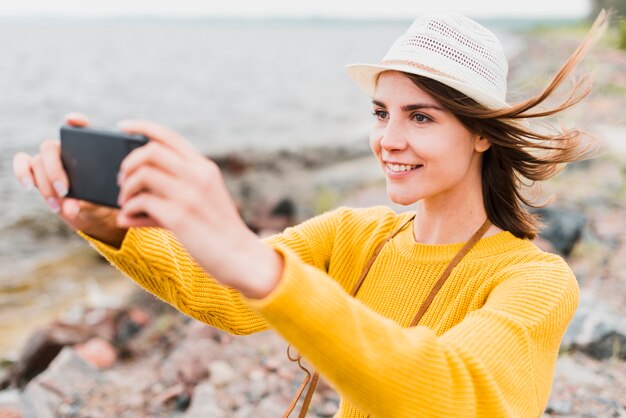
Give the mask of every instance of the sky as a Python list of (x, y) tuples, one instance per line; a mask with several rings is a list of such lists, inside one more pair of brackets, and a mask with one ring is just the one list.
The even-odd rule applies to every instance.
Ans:
[(17, 16), (21, 17), (37, 15), (56, 16), (151, 16), (188, 17), (211, 16), (256, 17), (312, 17), (371, 18), (400, 18), (409, 19), (426, 12), (447, 11), (454, 11), (478, 18), (507, 17), (536, 18), (575, 18), (587, 16), (590, 6), (590, 0), (525, 0), (521, 1), (491, 0), (438, 0), (434, 1), (406, 0), (229, 0), (47, 0), (0, 0), (0, 16)]

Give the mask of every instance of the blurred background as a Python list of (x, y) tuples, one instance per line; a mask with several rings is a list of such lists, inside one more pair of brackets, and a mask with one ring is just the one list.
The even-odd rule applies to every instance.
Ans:
[[(607, 143), (606, 152), (593, 161), (578, 163), (534, 193), (556, 199), (543, 212), (547, 225), (538, 244), (567, 258), (581, 285), (581, 306), (564, 342), (547, 416), (626, 416), (626, 336), (624, 316), (626, 303), (626, 123), (623, 116), (626, 102), (626, 0), (573, 0), (566, 3), (535, 0), (516, 2), (442, 0), (427, 6), (409, 0), (304, 2), (235, 0), (226, 2), (136, 0), (80, 1), (20, 1), (0, 4), (0, 355), (0, 416), (43, 416), (45, 408), (74, 417), (105, 410), (104, 416), (192, 416), (204, 407), (222, 411), (215, 416), (276, 416), (282, 413), (301, 376), (284, 358), (284, 343), (272, 334), (235, 338), (204, 328), (161, 307), (108, 265), (51, 214), (35, 191), (24, 191), (11, 173), (12, 157), (18, 150), (36, 154), (40, 141), (57, 138), (65, 114), (74, 110), (87, 114), (94, 126), (114, 129), (116, 121), (127, 118), (153, 119), (182, 133), (206, 155), (218, 161), (249, 225), (264, 235), (337, 206), (386, 204), (384, 181), (368, 148), (368, 132), (372, 119), (369, 100), (349, 80), (342, 69), (348, 63), (377, 62), (417, 14), (435, 11), (457, 11), (471, 16), (498, 34), (510, 61), (509, 101), (521, 100), (539, 92), (582, 39), (601, 7), (617, 11), (606, 34), (578, 69), (577, 76), (592, 72), (596, 82), (594, 93), (583, 103), (552, 122), (584, 129)], [(25, 386), (66, 346), (83, 347), (96, 336), (105, 345), (103, 357), (112, 359), (81, 387), (66, 387), (62, 375), (55, 393), (78, 401), (53, 401)], [(338, 399), (329, 386), (321, 385), (310, 416), (333, 416)], [(130, 389), (122, 383), (131, 376), (142, 383)], [(203, 363), (198, 375), (188, 361)], [(203, 393), (204, 406), (198, 400), (193, 393)]]

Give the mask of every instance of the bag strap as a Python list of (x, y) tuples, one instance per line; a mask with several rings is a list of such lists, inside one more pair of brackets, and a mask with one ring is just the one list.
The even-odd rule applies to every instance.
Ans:
[(482, 225), (465, 244), (448, 265), (435, 284), (427, 297), (422, 304), (419, 310), (408, 327), (412, 327), (417, 325), (431, 304), (437, 294), (453, 270), (462, 259), (476, 244), (484, 235), (491, 225), (491, 223), (488, 218)]
[[(490, 219), (486, 219), (481, 226), (465, 244), (442, 273), (426, 298), (409, 326), (412, 327), (417, 325), (448, 278), (453, 270), (463, 258), (476, 244), (484, 235), (491, 225)], [(313, 396), (317, 382), (319, 378), (319, 373), (315, 372), (312, 377), (309, 371), (301, 363), (301, 354), (294, 358), (290, 354), (291, 344), (287, 349), (288, 356), (291, 361), (297, 361), (299, 367), (308, 374), (299, 388), (294, 398), (282, 418), (288, 418), (291, 413), (294, 409), (306, 385), (310, 382), (299, 416), (299, 418), (305, 418)], [(394, 232), (378, 245), (372, 254), (350, 294), (354, 297), (357, 293), (375, 260), (386, 243), (392, 239), (408, 226), (415, 217), (414, 214)]]

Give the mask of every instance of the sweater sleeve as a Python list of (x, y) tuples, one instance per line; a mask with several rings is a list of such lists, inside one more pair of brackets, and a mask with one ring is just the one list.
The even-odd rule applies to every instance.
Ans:
[[(171, 232), (160, 228), (130, 228), (127, 233), (121, 247), (117, 249), (79, 232), (88, 242), (112, 264), (146, 290), (186, 314), (198, 320), (231, 333), (244, 335), (265, 330), (269, 327), (267, 321), (247, 304), (240, 293), (235, 289), (222, 285), (205, 272), (188, 253)], [(268, 238), (264, 241), (271, 246), (280, 245), (288, 247), (303, 262), (321, 269), (327, 268), (338, 218), (342, 208), (311, 219), (297, 227), (289, 228), (283, 233)]]
[(378, 417), (536, 417), (541, 415), (549, 394), (553, 370), (561, 337), (576, 308), (578, 288), (575, 279), (564, 262), (531, 265), (507, 272), (492, 291), (483, 307), (468, 314), (464, 320), (440, 336), (425, 327), (404, 328), (395, 322), (376, 313), (348, 295), (324, 273), (300, 262), (289, 248), (281, 247), (285, 263), (284, 275), (277, 288), (265, 298), (248, 300), (284, 338), (294, 345), (347, 400), (367, 414)]

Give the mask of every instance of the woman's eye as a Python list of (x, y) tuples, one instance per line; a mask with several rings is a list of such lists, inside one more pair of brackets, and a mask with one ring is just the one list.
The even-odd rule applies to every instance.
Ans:
[(417, 122), (426, 122), (431, 120), (431, 118), (425, 115), (420, 113), (417, 113), (413, 115), (413, 119)]
[(372, 114), (378, 119), (381, 120), (387, 119), (388, 115), (388, 112), (381, 110), (374, 110)]

